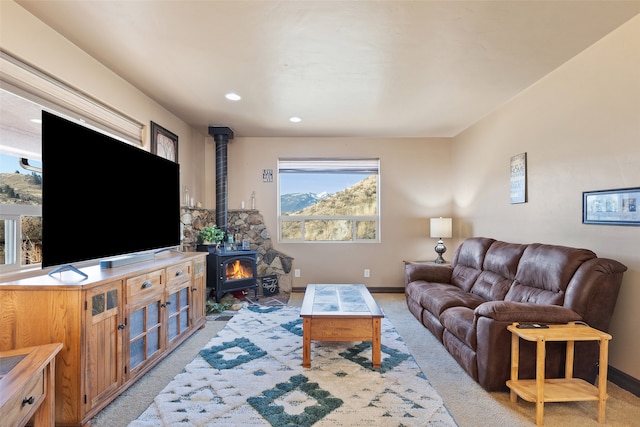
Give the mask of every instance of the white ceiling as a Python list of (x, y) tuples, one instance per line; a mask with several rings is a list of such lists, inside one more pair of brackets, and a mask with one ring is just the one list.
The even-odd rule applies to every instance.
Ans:
[[(238, 136), (369, 136), (406, 137), (455, 136), (640, 12), (640, 1), (245, 1), (79, 1), (75, 0), (43, 1), (17, 0), (21, 6), (205, 135), (209, 125), (230, 126)], [(234, 91), (244, 98), (237, 102), (226, 101), (223, 94)], [(294, 125), (287, 120), (291, 116), (302, 116), (303, 122)]]

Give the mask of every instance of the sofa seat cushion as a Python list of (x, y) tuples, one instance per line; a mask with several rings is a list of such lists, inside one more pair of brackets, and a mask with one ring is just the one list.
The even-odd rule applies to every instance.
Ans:
[(467, 307), (453, 307), (444, 311), (440, 316), (440, 321), (446, 330), (448, 331), (463, 343), (475, 351), (477, 343), (476, 334), (476, 330), (474, 310)]
[(453, 307), (465, 307), (473, 309), (481, 304), (485, 302), (485, 300), (478, 296), (467, 292), (465, 292), (454, 286), (450, 286), (449, 288), (441, 289), (431, 289), (421, 296), (420, 302), (423, 307), (435, 316), (438, 317), (446, 310)]
[(412, 299), (420, 303), (423, 299), (428, 298), (426, 295), (435, 290), (441, 290), (449, 288), (453, 286), (445, 283), (430, 282), (422, 280), (411, 282), (406, 285), (405, 292), (408, 298)]

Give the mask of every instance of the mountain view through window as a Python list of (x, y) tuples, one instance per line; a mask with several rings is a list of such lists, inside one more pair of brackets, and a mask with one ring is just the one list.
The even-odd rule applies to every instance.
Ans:
[(279, 165), (280, 200), (279, 211), (281, 241), (330, 242), (378, 241), (379, 207), (378, 177), (379, 163), (377, 159), (349, 160), (312, 159), (282, 160)]

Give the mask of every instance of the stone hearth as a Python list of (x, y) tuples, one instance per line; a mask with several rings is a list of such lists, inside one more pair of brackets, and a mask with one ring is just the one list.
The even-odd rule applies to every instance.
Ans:
[[(241, 243), (243, 239), (248, 239), (250, 243), (250, 249), (258, 252), (257, 257), (257, 273), (258, 277), (277, 275), (281, 292), (290, 292), (292, 287), (291, 269), (294, 258), (274, 249), (272, 245), (270, 234), (265, 225), (263, 217), (258, 210), (228, 210), (228, 231), (235, 236), (235, 241)], [(216, 223), (216, 211), (210, 209), (181, 207), (181, 219), (184, 237), (181, 247), (182, 251), (196, 251), (198, 233), (201, 228)]]

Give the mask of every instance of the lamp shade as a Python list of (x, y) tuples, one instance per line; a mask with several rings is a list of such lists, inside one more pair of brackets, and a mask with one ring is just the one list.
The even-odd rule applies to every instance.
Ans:
[(452, 218), (441, 218), (430, 218), (430, 238), (452, 238)]

